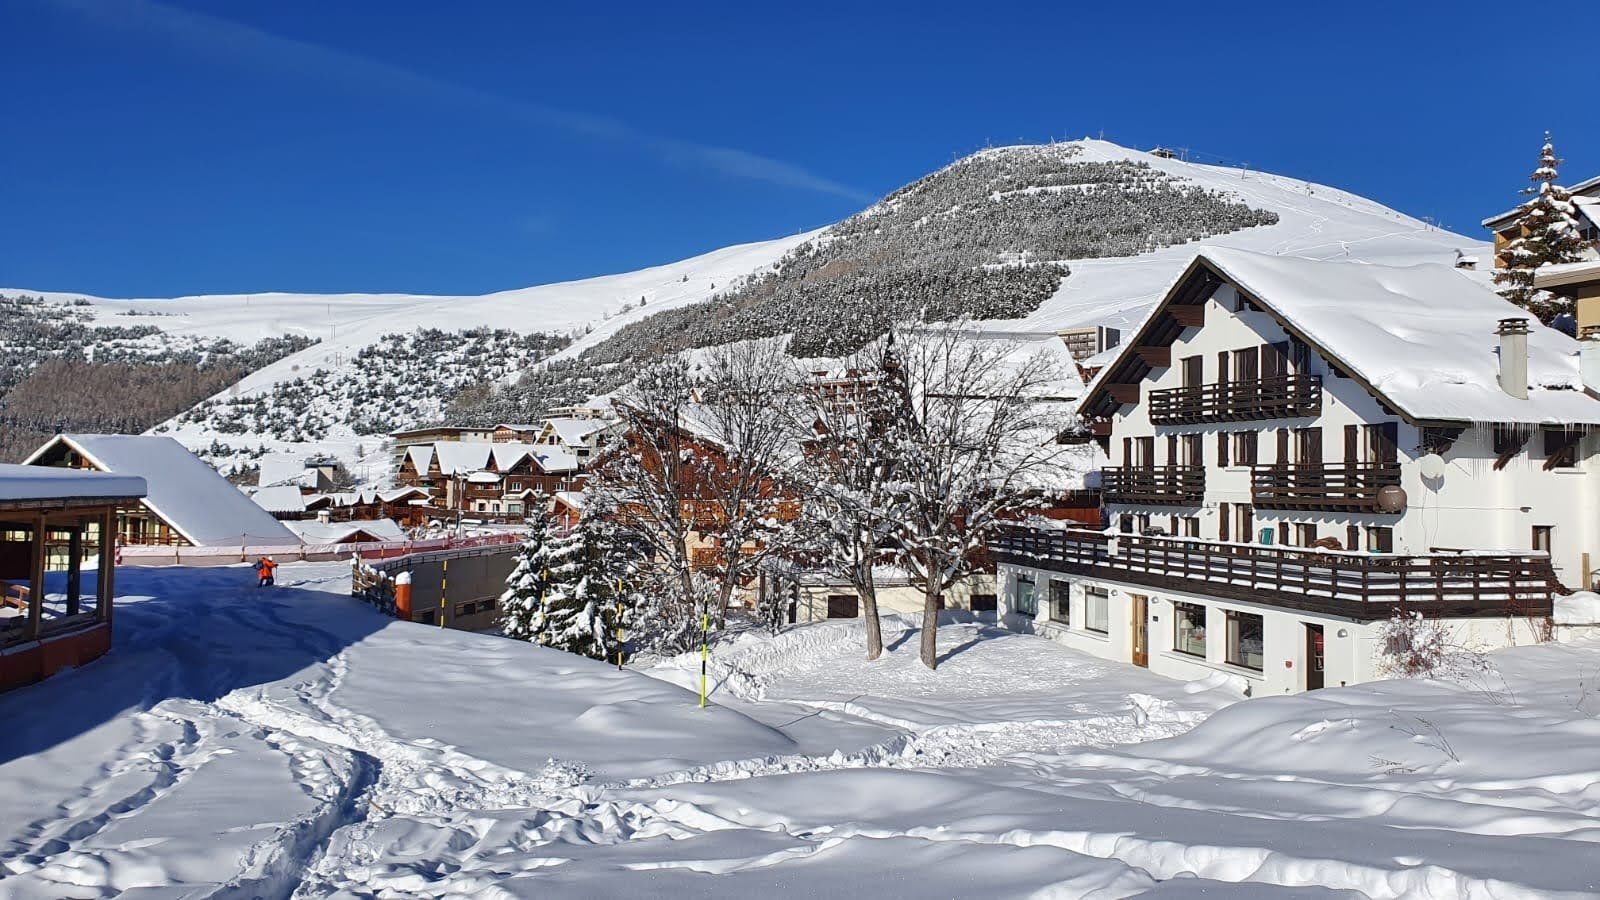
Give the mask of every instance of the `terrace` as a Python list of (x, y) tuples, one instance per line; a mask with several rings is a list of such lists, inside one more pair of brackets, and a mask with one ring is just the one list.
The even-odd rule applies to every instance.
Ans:
[(1149, 415), (1151, 423), (1159, 425), (1199, 424), (1312, 416), (1320, 415), (1322, 404), (1322, 383), (1319, 375), (1291, 374), (1247, 380), (1222, 382), (1150, 391), (1148, 397)]
[(1557, 582), (1547, 555), (1464, 552), (1415, 555), (1381, 555), (1102, 532), (1012, 525), (1000, 527), (989, 546), (999, 562), (1213, 597), (1239, 600), (1364, 620), (1388, 618), (1396, 607), (1438, 616), (1549, 615)]

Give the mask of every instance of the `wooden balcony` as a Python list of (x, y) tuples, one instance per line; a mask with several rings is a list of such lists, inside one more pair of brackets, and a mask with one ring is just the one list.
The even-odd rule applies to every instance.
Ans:
[(1388, 618), (1396, 608), (1437, 616), (1484, 617), (1506, 615), (1545, 616), (1552, 611), (1552, 594), (1559, 589), (1548, 556), (1542, 554), (1442, 553), (1414, 556), (1379, 555), (1203, 541), (1199, 539), (1129, 535), (1014, 525), (999, 526), (990, 544), (997, 561), (1118, 582), (1346, 617), (1362, 621)]
[(1178, 505), (1193, 505), (1202, 501), (1205, 487), (1205, 469), (1197, 466), (1164, 466), (1160, 467), (1109, 467), (1102, 469), (1102, 493), (1107, 503)]
[(1148, 397), (1150, 422), (1159, 425), (1194, 424), (1317, 416), (1322, 408), (1322, 385), (1320, 376), (1295, 374), (1245, 381), (1225, 382), (1150, 391)]
[(1256, 507), (1266, 509), (1319, 510), (1365, 512), (1380, 512), (1379, 493), (1384, 487), (1401, 484), (1399, 464), (1335, 463), (1320, 465), (1277, 464), (1253, 466), (1252, 471), (1252, 502)]

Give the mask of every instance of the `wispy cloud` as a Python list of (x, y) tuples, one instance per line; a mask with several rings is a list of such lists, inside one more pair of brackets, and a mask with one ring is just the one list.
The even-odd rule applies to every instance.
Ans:
[(408, 68), (307, 41), (281, 36), (232, 20), (147, 0), (50, 0), (57, 6), (121, 33), (159, 39), (191, 53), (223, 62), (312, 77), (324, 83), (478, 109), (488, 114), (603, 141), (632, 146), (667, 163), (692, 166), (728, 176), (870, 202), (871, 195), (819, 175), (794, 164), (742, 150), (649, 133), (612, 117), (571, 111), (450, 82)]

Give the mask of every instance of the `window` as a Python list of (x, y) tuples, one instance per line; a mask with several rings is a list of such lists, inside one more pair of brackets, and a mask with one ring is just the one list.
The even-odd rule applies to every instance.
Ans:
[(1257, 540), (1254, 530), (1253, 506), (1246, 504), (1237, 504), (1234, 509), (1236, 523), (1237, 541), (1241, 543), (1253, 543)]
[(1242, 382), (1249, 382), (1256, 381), (1258, 377), (1259, 356), (1256, 348), (1233, 351), (1233, 371), (1235, 380)]
[(1182, 456), (1181, 465), (1195, 467), (1201, 467), (1205, 466), (1203, 450), (1203, 436), (1198, 434), (1182, 436)]
[(1258, 671), (1263, 670), (1264, 656), (1264, 625), (1262, 616), (1231, 610), (1226, 612), (1227, 636), (1227, 663)]
[(1182, 387), (1199, 387), (1203, 382), (1203, 358), (1199, 356), (1192, 356), (1181, 359)]
[(972, 612), (994, 612), (998, 609), (996, 595), (985, 593), (975, 593), (970, 596), (969, 605)]
[(1050, 592), (1050, 617), (1052, 621), (1065, 625), (1070, 624), (1070, 582), (1052, 579), (1049, 586)]
[(1393, 553), (1393, 532), (1391, 527), (1385, 526), (1370, 526), (1366, 530), (1367, 551), (1373, 553)]
[(1123, 514), (1119, 516), (1118, 529), (1120, 533), (1127, 534), (1133, 533), (1134, 527), (1134, 520), (1131, 514)]
[(1200, 537), (1200, 520), (1198, 516), (1185, 517), (1181, 520), (1183, 536), (1187, 537), (1196, 538)]
[(1296, 536), (1298, 546), (1308, 548), (1313, 546), (1318, 539), (1318, 532), (1316, 523), (1300, 523), (1295, 526)]
[(1367, 461), (1376, 464), (1394, 464), (1398, 459), (1398, 424), (1393, 422), (1363, 426), (1367, 439)]
[(1033, 577), (1028, 575), (1019, 574), (1015, 576), (1014, 585), (1013, 609), (1015, 613), (1032, 617), (1037, 614), (1036, 588)]
[(1109, 610), (1109, 592), (1099, 588), (1090, 587), (1085, 589), (1085, 617), (1084, 626), (1086, 630), (1103, 634), (1108, 632)]
[(1255, 466), (1258, 461), (1258, 434), (1252, 431), (1233, 434), (1234, 452), (1234, 464), (1242, 466)]
[(826, 600), (827, 618), (831, 619), (840, 618), (855, 618), (859, 616), (859, 600), (854, 594), (844, 594), (842, 595), (829, 595)]
[(1296, 463), (1302, 466), (1321, 466), (1323, 462), (1322, 430), (1319, 426), (1295, 429)]
[(1531, 546), (1534, 551), (1548, 553), (1552, 552), (1553, 536), (1553, 526), (1543, 525), (1532, 527), (1532, 539)]
[(1359, 545), (1360, 529), (1356, 526), (1352, 525), (1347, 527), (1346, 542), (1344, 549), (1348, 551), (1355, 551), (1359, 549)]
[(1174, 602), (1175, 622), (1174, 650), (1178, 652), (1204, 658), (1206, 654), (1206, 612), (1204, 607), (1196, 604)]

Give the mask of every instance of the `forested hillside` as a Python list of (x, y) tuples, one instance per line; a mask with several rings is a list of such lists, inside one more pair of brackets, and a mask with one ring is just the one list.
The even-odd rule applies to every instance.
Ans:
[(625, 382), (635, 364), (667, 353), (744, 339), (792, 334), (791, 353), (803, 357), (837, 356), (859, 347), (899, 320), (1016, 319), (1030, 314), (1071, 275), (1065, 260), (1128, 256), (1278, 221), (1276, 212), (1258, 209), (1135, 160), (1081, 160), (1078, 144), (1004, 148), (980, 152), (913, 183), (786, 254), (776, 266), (738, 282), (710, 300), (637, 319), (572, 363), (530, 373), (513, 389), (491, 392), (478, 388), (457, 398), (449, 411), (453, 419), (486, 424), (498, 419), (530, 419), (586, 390), (610, 390)]
[(269, 338), (247, 347), (226, 339), (170, 335), (153, 326), (98, 326), (91, 324), (86, 304), (56, 303), (25, 295), (0, 298), (0, 461), (18, 461), (56, 431), (135, 433), (144, 431), (231, 385), (247, 374), (315, 342), (300, 337)]

